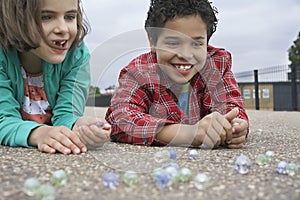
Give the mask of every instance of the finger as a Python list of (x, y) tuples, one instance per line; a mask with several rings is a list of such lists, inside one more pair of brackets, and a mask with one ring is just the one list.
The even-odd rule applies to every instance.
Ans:
[(221, 134), (224, 134), (221, 136), (222, 140), (222, 144), (224, 144), (226, 142), (227, 144), (230, 143), (230, 142), (232, 138), (232, 127), (231, 123), (229, 123), (221, 114), (220, 117), (218, 119), (219, 125), (220, 123)]
[[(220, 145), (221, 141), (221, 138), (218, 132), (220, 130), (215, 130), (214, 125), (215, 123), (219, 123), (217, 119), (217, 118), (222, 115), (216, 112), (214, 112), (206, 116), (202, 119), (200, 120), (198, 125), (200, 128), (200, 130), (203, 130), (202, 137), (201, 142), (202, 140), (202, 146), (208, 147), (209, 148)], [(219, 129), (218, 127), (217, 129)], [(217, 125), (216, 126), (217, 128)]]
[(95, 125), (99, 128), (101, 128), (105, 130), (110, 130), (111, 129), (111, 125), (100, 120), (95, 123), (90, 125), (91, 126)]
[(58, 141), (54, 139), (53, 138), (53, 142), (52, 140), (49, 144), (50, 147), (55, 149), (57, 151), (64, 154), (69, 154), (71, 153), (71, 149), (68, 148)]
[[(225, 137), (225, 135), (223, 131), (222, 132), (223, 126), (222, 124), (224, 120), (225, 121), (226, 121), (222, 115), (216, 112), (215, 112), (211, 114), (208, 123), (207, 135), (209, 136), (214, 145), (214, 146), (218, 146), (224, 141)], [(222, 117), (223, 119), (223, 120), (221, 119)]]
[(78, 128), (78, 134), (80, 139), (85, 145), (86, 147), (91, 141), (90, 140), (86, 135), (81, 128)]
[[(233, 135), (232, 135), (235, 130), (234, 128), (235, 128), (234, 126), (230, 124), (230, 128), (227, 123), (223, 123), (226, 125), (226, 134), (227, 132), (226, 139), (226, 143), (229, 144), (233, 141), (232, 140)], [(226, 119), (233, 124), (232, 122), (235, 120), (239, 113), (239, 109), (237, 108), (235, 108), (233, 109), (225, 115), (225, 119)]]
[(87, 152), (87, 148), (88, 142), (87, 137), (86, 139), (85, 134), (81, 133), (83, 132), (79, 130), (79, 128), (76, 129), (78, 130), (74, 132), (78, 135), (78, 136), (80, 140), (84, 145), (84, 146), (81, 150), (81, 152)]
[(69, 129), (65, 127), (64, 127), (60, 129), (60, 133), (62, 134), (57, 134), (55, 137), (55, 138), (59, 143), (60, 144), (65, 147), (71, 150), (71, 152), (75, 154), (79, 154), (84, 146), (84, 145), (80, 140), (77, 134)]
[(222, 124), (218, 123), (213, 123), (212, 126), (213, 130), (214, 129), (213, 131), (217, 133), (219, 136), (220, 140), (220, 144), (224, 144), (224, 143), (226, 139), (226, 132), (223, 127)]
[(237, 117), (239, 113), (239, 109), (237, 108), (232, 109), (230, 112), (229, 111), (226, 115), (225, 113), (225, 118), (230, 122)]
[(68, 138), (71, 142), (70, 146), (73, 153), (78, 154), (81, 152), (86, 152), (87, 150), (86, 146), (85, 145), (80, 139), (78, 135), (74, 132), (68, 129), (64, 131), (66, 131), (66, 134)]
[[(218, 133), (212, 128), (210, 128), (207, 132), (207, 137), (204, 138), (208, 141), (206, 141), (204, 142), (208, 144), (206, 145), (213, 146), (217, 146), (221, 144), (221, 139)], [(208, 139), (209, 137), (209, 141)]]
[[(76, 135), (77, 136), (73, 138), (72, 136), (70, 138), (71, 142), (70, 146), (71, 145), (70, 147), (72, 151), (74, 154), (78, 154), (82, 152), (86, 152), (87, 151), (87, 147), (85, 145), (76, 134)], [(73, 134), (71, 135), (75, 135), (75, 134)]]
[(237, 137), (232, 138), (231, 144), (237, 144), (244, 143), (246, 139), (245, 140), (245, 135), (241, 135), (243, 136)]
[(237, 118), (232, 121), (233, 127), (234, 132), (238, 132), (247, 131), (248, 125), (247, 121), (242, 119)]
[(53, 148), (52, 148), (46, 144), (41, 144), (43, 145), (38, 145), (38, 150), (42, 152), (50, 153), (51, 154), (55, 154), (56, 152), (57, 151)]
[(240, 132), (236, 132), (233, 134), (233, 138), (245, 137), (246, 139), (246, 135), (247, 131), (244, 131)]
[(243, 147), (243, 146), (242, 142), (241, 144), (230, 144), (226, 147), (233, 149), (238, 149)]
[(100, 129), (96, 126), (89, 126), (91, 127), (83, 126), (85, 127), (81, 127), (82, 135), (83, 133), (85, 137), (88, 142), (88, 144), (95, 147), (97, 146), (101, 146), (108, 140), (109, 134), (108, 136), (108, 131), (106, 131), (100, 128)]
[[(105, 126), (104, 124), (103, 128), (98, 129), (100, 128), (94, 126), (90, 126), (90, 130), (92, 134), (93, 133), (94, 136), (98, 138), (102, 138), (103, 139), (108, 140), (110, 136), (110, 126), (108, 123), (108, 126)], [(104, 128), (108, 128), (109, 129), (104, 129)]]
[(104, 125), (103, 129), (105, 130), (109, 130), (110, 132), (111, 128), (111, 125), (107, 123), (105, 124)]
[(206, 148), (212, 148), (216, 145), (215, 144), (210, 138), (208, 135), (206, 135), (202, 143), (202, 146)]
[(38, 144), (38, 149), (44, 152), (54, 153), (57, 151), (64, 154), (70, 154), (71, 152), (71, 150), (62, 144), (61, 141), (63, 139), (59, 139), (65, 137), (62, 133), (58, 131), (59, 132), (53, 132), (48, 135), (48, 137), (44, 138), (44, 140), (42, 143)]
[(92, 147), (95, 143), (95, 141), (91, 138), (93, 137), (89, 136), (90, 133), (86, 131), (83, 127), (82, 125), (80, 128), (79, 127), (81, 137), (84, 138), (84, 141), (86, 145), (92, 145)]
[(227, 144), (231, 139), (232, 135), (232, 127), (230, 123), (224, 117), (224, 116), (218, 113), (213, 113), (213, 114), (211, 118), (211, 124), (215, 131), (216, 132), (219, 134), (220, 138), (220, 144), (224, 144), (226, 139)]
[(209, 144), (209, 146), (219, 146), (221, 143), (221, 138), (219, 134), (220, 133), (218, 133), (212, 128), (210, 128), (207, 133), (207, 137), (211, 140), (206, 141), (207, 144)]

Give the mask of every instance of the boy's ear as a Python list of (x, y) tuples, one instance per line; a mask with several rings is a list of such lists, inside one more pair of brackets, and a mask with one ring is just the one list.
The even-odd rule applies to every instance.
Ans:
[(148, 38), (150, 45), (151, 51), (152, 53), (156, 53), (156, 50), (154, 40), (153, 41), (152, 37), (148, 36)]

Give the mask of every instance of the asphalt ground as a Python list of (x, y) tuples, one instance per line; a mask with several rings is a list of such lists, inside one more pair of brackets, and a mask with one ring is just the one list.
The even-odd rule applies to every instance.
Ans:
[[(222, 148), (210, 150), (196, 149), (199, 154), (198, 160), (191, 160), (187, 157), (190, 148), (180, 147), (148, 147), (108, 142), (104, 146), (96, 150), (91, 150), (86, 153), (78, 155), (48, 154), (39, 152), (37, 149), (15, 148), (0, 145), (1, 162), (0, 167), (0, 191), (1, 199), (38, 199), (34, 197), (29, 197), (23, 191), (23, 186), (26, 179), (32, 177), (37, 178), (41, 184), (52, 184), (51, 177), (53, 172), (61, 169), (65, 171), (68, 177), (66, 185), (54, 186), (57, 199), (73, 200), (116, 199), (205, 199), (243, 199), (247, 200), (262, 199), (275, 200), (279, 199), (300, 200), (300, 170), (295, 176), (284, 175), (277, 172), (276, 168), (278, 161), (292, 162), (300, 166), (300, 112), (280, 112), (247, 110), (250, 121), (250, 133), (243, 149), (230, 149)], [(182, 168), (189, 168), (194, 176), (199, 173), (205, 173), (210, 179), (208, 187), (203, 190), (198, 190), (194, 185), (193, 181), (175, 183), (163, 189), (157, 186), (151, 176), (153, 170), (170, 162), (175, 162)], [(234, 162), (237, 156), (242, 154), (250, 158), (252, 165), (248, 174), (239, 174), (234, 168)], [(156, 162), (154, 158), (155, 153), (164, 150), (175, 150), (177, 154), (177, 159), (161, 163)], [(114, 172), (119, 177), (119, 185), (114, 189), (106, 188), (101, 180), (107, 172)], [(122, 181), (122, 175), (129, 170), (135, 170), (138, 175), (138, 184), (128, 187)], [(261, 166), (255, 163), (256, 156), (267, 152), (272, 150), (275, 154), (274, 159)], [(85, 115), (103, 117), (107, 108), (99, 108), (87, 107)]]

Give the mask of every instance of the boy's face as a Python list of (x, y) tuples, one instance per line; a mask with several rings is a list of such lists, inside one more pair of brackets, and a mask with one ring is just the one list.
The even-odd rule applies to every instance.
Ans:
[(156, 53), (157, 59), (159, 66), (164, 73), (168, 75), (171, 79), (177, 83), (185, 83), (191, 80), (192, 77), (202, 69), (206, 61), (207, 53), (207, 37), (206, 24), (202, 20), (200, 16), (196, 15), (180, 17), (178, 17), (172, 20), (166, 22), (161, 32), (158, 37), (157, 43), (155, 45), (150, 37), (151, 50)]
[(34, 54), (38, 56), (42, 59), (54, 64), (60, 63), (64, 60), (67, 53), (71, 46), (74, 41), (77, 34), (77, 20), (78, 4), (78, 0), (63, 0), (65, 1), (57, 0), (43, 0), (41, 8), (41, 22), (45, 37), (46, 41), (42, 40), (39, 47), (37, 49), (31, 50)]

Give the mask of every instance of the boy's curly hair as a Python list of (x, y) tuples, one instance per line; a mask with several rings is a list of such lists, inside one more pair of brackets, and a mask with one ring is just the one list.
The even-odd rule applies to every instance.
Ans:
[(150, 6), (145, 24), (145, 28), (148, 34), (153, 40), (156, 44), (158, 36), (160, 33), (158, 29), (152, 29), (155, 28), (163, 28), (166, 22), (175, 18), (176, 17), (182, 17), (192, 15), (200, 15), (207, 27), (207, 42), (216, 30), (217, 23), (218, 21), (215, 15), (217, 13), (217, 9), (211, 6), (211, 3), (207, 0), (151, 0)]

